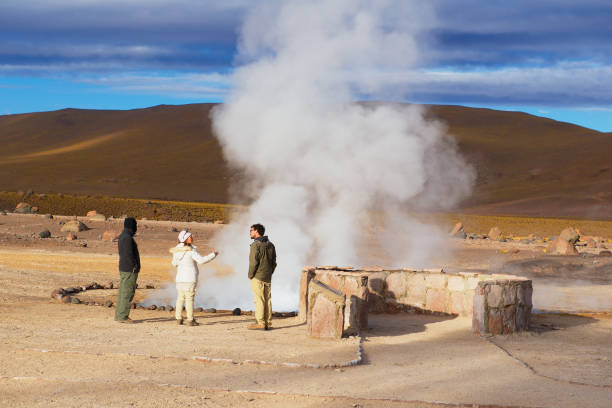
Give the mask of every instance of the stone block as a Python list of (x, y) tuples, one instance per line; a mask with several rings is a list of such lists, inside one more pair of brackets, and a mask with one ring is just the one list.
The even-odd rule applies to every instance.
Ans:
[(384, 298), (380, 295), (376, 293), (370, 293), (368, 299), (368, 308), (369, 312), (374, 313), (383, 313), (387, 310), (386, 309)]
[(504, 308), (502, 312), (503, 320), (503, 326), (502, 330), (503, 334), (509, 334), (513, 333), (517, 331), (516, 322), (517, 309), (515, 305), (511, 305)]
[(316, 270), (316, 279), (323, 283), (332, 289), (337, 290), (335, 291), (343, 292), (343, 277), (340, 276), (333, 272), (327, 271), (322, 271)]
[(308, 334), (313, 337), (334, 338), (341, 338), (343, 334), (345, 309), (345, 296), (337, 291), (314, 279), (309, 282), (308, 295), (308, 307), (307, 330)]
[(504, 307), (517, 304), (516, 303), (516, 285), (507, 284), (502, 286), (502, 295), (503, 305)]
[(469, 290), (464, 293), (464, 313), (467, 317), (468, 316), (472, 314), (474, 309), (474, 304), (475, 290)]
[(405, 274), (401, 272), (392, 272), (387, 276), (386, 283), (386, 291), (385, 296), (389, 298), (398, 299), (403, 298), (407, 291), (407, 280)]
[(385, 283), (387, 274), (383, 272), (377, 272), (373, 273), (368, 273), (368, 286), (370, 293), (378, 293), (382, 294), (385, 289)]
[(465, 315), (464, 303), (463, 299), (464, 299), (464, 292), (450, 292), (449, 305), (449, 313), (460, 315)]
[(470, 277), (466, 278), (465, 286), (466, 290), (475, 290), (478, 285), (478, 284), (480, 281), (479, 277), (475, 276), (477, 277)]
[(489, 308), (495, 308), (500, 306), (502, 302), (502, 286), (495, 284), (488, 285), (489, 289), (487, 295), (487, 304)]
[(446, 312), (446, 304), (447, 298), (445, 289), (428, 289), (426, 295), (426, 301), (425, 308), (432, 311), (437, 312)]
[(532, 306), (532, 295), (533, 291), (532, 286), (532, 281), (526, 281), (518, 285), (517, 292), (517, 296), (519, 305), (530, 307)]
[(499, 335), (503, 333), (502, 316), (501, 312), (497, 309), (490, 309), (488, 317), (488, 333), (495, 335)]
[(463, 276), (457, 275), (452, 275), (448, 276), (448, 281), (447, 286), (448, 290), (456, 292), (461, 292), (465, 291), (465, 283), (466, 281)]
[(410, 274), (407, 279), (407, 291), (406, 296), (402, 299), (400, 301), (409, 305), (420, 307), (424, 307), (426, 300), (426, 293), (425, 278), (424, 274), (420, 274)]
[(305, 323), (307, 318), (308, 302), (308, 286), (311, 280), (314, 275), (314, 268), (308, 267), (302, 268), (302, 273), (300, 283), (299, 302), (298, 315), (298, 319), (301, 323)]
[(441, 273), (429, 273), (425, 275), (425, 284), (427, 288), (442, 289), (446, 288), (446, 275)]
[(486, 308), (485, 295), (476, 293), (473, 299), (472, 329), (474, 333), (482, 334), (487, 333), (487, 323)]
[(516, 322), (516, 331), (527, 331), (529, 328), (529, 324), (531, 312), (531, 307), (521, 306), (517, 307)]

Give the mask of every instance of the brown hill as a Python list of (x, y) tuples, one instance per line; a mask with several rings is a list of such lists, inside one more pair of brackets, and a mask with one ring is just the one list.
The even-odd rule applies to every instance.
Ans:
[[(38, 192), (55, 192), (224, 203), (228, 201), (228, 189), (231, 182), (240, 180), (240, 174), (229, 169), (222, 156), (221, 148), (212, 133), (209, 115), (212, 104), (194, 104), (178, 106), (162, 106), (126, 111), (105, 111), (66, 109), (60, 111), (0, 116), (0, 189), (14, 191), (31, 188)], [(449, 106), (429, 106), (429, 114), (447, 124), (450, 133), (457, 139), (460, 149), (477, 170), (478, 178), (474, 194), (463, 206), (463, 211), (487, 214), (514, 214), (595, 218), (612, 218), (612, 135), (522, 113)]]

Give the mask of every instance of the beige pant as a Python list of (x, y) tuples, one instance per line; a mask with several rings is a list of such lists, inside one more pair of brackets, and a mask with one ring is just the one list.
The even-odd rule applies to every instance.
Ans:
[(271, 299), (271, 284), (259, 280), (254, 277), (251, 281), (251, 288), (254, 296), (255, 310), (255, 317), (258, 324), (263, 324), (270, 325), (271, 323), (272, 312)]
[(187, 316), (186, 321), (193, 321), (193, 311), (194, 299), (196, 288), (196, 283), (184, 283), (176, 282), (177, 296), (175, 313), (176, 320), (181, 320), (182, 316), (183, 304), (185, 307)]

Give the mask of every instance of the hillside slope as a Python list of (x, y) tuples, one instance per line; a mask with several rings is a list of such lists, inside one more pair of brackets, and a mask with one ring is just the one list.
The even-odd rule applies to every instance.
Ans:
[[(232, 181), (240, 181), (240, 173), (227, 167), (218, 142), (212, 133), (209, 115), (213, 104), (193, 104), (178, 106), (162, 106), (126, 111), (104, 111), (65, 109), (60, 111), (0, 116), (0, 190), (16, 191), (31, 188), (38, 192), (54, 192), (225, 203), (229, 200), (228, 189)], [(612, 135), (523, 113), (450, 106), (428, 106), (429, 116), (446, 123), (449, 132), (457, 141), (461, 152), (477, 170), (478, 178), (473, 196), (462, 205), (462, 211), (486, 214), (517, 214), (547, 216), (567, 216), (593, 218), (612, 218)]]

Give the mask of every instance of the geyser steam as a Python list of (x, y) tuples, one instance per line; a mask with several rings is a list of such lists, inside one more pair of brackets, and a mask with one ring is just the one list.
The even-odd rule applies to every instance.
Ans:
[[(405, 215), (406, 207), (451, 206), (470, 191), (472, 174), (443, 133), (441, 125), (424, 120), (422, 108), (416, 106), (353, 102), (360, 99), (388, 99), (388, 83), (380, 80), (414, 65), (417, 57), (415, 38), (422, 22), (429, 18), (425, 2), (326, 0), (270, 2), (261, 4), (246, 18), (239, 48), (239, 60), (244, 63), (235, 70), (232, 89), (226, 102), (213, 111), (214, 128), (230, 165), (243, 169), (248, 179), (241, 191), (252, 203), (247, 212), (233, 218), (231, 223), (210, 243), (222, 253), (216, 262), (226, 263), (234, 272), (227, 277), (202, 279), (197, 302), (224, 308), (239, 306), (253, 308), (247, 276), (250, 225), (258, 221), (265, 225), (278, 254), (278, 267), (273, 279), (272, 296), (274, 310), (296, 310), (300, 270), (306, 264), (363, 265), (378, 260), (376, 247), (386, 249), (386, 259), (396, 265), (424, 266), (430, 254), (437, 250), (444, 234)], [(369, 229), (372, 216), (379, 217), (379, 230)]]

